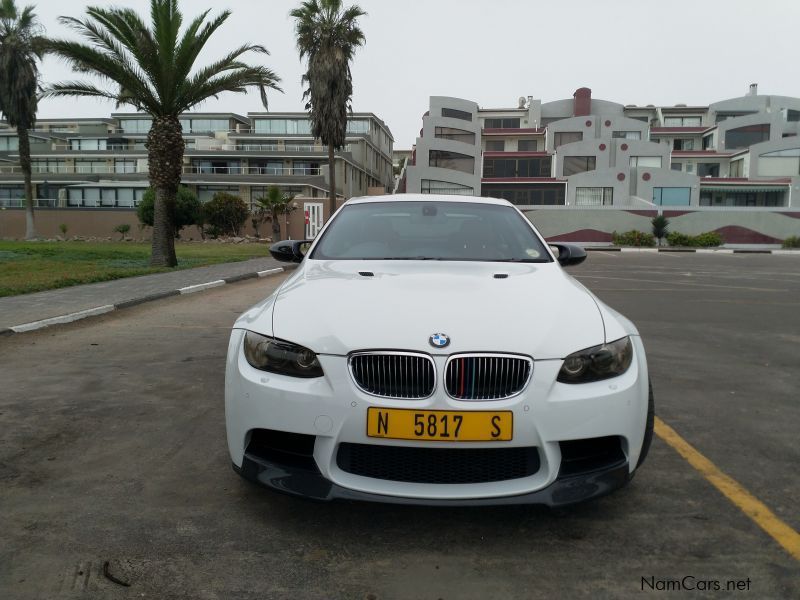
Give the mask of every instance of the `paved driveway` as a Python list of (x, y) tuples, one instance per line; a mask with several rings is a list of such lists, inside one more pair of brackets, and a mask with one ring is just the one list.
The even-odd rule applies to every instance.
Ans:
[[(750, 589), (735, 595), (762, 599), (800, 597), (800, 563), (660, 437), (655, 439), (648, 462), (630, 486), (609, 497), (556, 514), (539, 507), (447, 509), (355, 504), (317, 504), (275, 494), (242, 481), (231, 471), (224, 438), (223, 365), (229, 326), (242, 310), (270, 292), (281, 278), (248, 281), (186, 297), (175, 297), (62, 327), (0, 339), (0, 598), (354, 598), (358, 599), (619, 598), (648, 596), (678, 580), (703, 588), (702, 580), (733, 581)], [(800, 527), (797, 431), (800, 427), (798, 344), (800, 340), (800, 261), (792, 257), (736, 255), (630, 255), (594, 253), (572, 273), (640, 326), (649, 354), (659, 416), (700, 453), (771, 510), (777, 520), (795, 530)], [(729, 598), (727, 592), (695, 591), (690, 597)], [(109, 574), (130, 587), (114, 583), (102, 573), (106, 561)]]

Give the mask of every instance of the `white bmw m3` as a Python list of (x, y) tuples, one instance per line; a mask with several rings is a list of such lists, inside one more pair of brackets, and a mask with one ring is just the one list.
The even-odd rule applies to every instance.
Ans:
[(647, 455), (653, 431), (653, 404), (644, 349), (635, 325), (597, 298), (562, 269), (587, 258), (581, 247), (547, 243), (523, 214), (506, 201), (486, 198), (410, 194), (350, 199), (333, 217), (312, 243), (295, 241), (278, 242), (270, 250), (276, 259), (301, 263), (275, 293), (243, 314), (232, 328), (226, 368), (225, 403), (228, 446), (234, 469), (247, 479), (287, 493), (322, 500), (344, 499), (404, 503), (458, 505), (536, 503), (559, 506), (594, 498), (625, 485)]

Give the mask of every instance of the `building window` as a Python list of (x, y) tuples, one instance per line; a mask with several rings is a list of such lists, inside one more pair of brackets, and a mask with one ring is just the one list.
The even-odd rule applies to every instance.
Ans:
[(454, 152), (439, 150), (429, 150), (429, 166), (450, 169), (472, 174), (474, 173), (474, 157)]
[(653, 203), (658, 205), (679, 206), (688, 206), (690, 203), (691, 193), (691, 189), (687, 187), (653, 187)]
[(421, 193), (425, 194), (466, 195), (474, 195), (474, 190), (472, 187), (444, 181), (421, 179)]
[(311, 135), (311, 127), (309, 119), (266, 119), (260, 118), (258, 119), (253, 119), (253, 125), (255, 133), (278, 134), (295, 135), (293, 134)]
[(612, 134), (612, 138), (624, 139), (633, 140), (641, 140), (641, 132), (637, 131), (614, 131)]
[(609, 205), (613, 204), (613, 187), (576, 187), (576, 195), (575, 204), (581, 206), (588, 206)]
[(367, 119), (350, 119), (347, 124), (347, 128), (346, 130), (348, 134), (366, 134), (370, 132), (370, 121)]
[(500, 184), (490, 185), (484, 184), (481, 188), (481, 195), (485, 197), (502, 198), (518, 206), (565, 205), (565, 186), (560, 184), (517, 185), (509, 186)]
[(713, 133), (712, 135), (704, 136), (702, 139), (702, 146), (703, 150), (708, 150), (713, 149), (715, 145), (714, 142), (714, 138)]
[(583, 137), (583, 132), (558, 132), (554, 134), (554, 147), (557, 148), (562, 145), (582, 141)]
[(441, 116), (463, 120), (472, 122), (473, 118), (472, 113), (465, 111), (449, 108), (442, 108), (441, 112)]
[(786, 206), (786, 193), (782, 190), (754, 192), (739, 191), (735, 190), (729, 191), (719, 191), (711, 192), (707, 190), (700, 193), (700, 206), (728, 207), (781, 207)]
[(563, 176), (569, 176), (588, 171), (594, 170), (596, 167), (596, 156), (565, 156), (563, 160)]
[(631, 156), (629, 162), (630, 168), (653, 168), (660, 169), (662, 166), (662, 157), (658, 156)]
[(682, 151), (690, 151), (695, 149), (695, 143), (694, 139), (688, 138), (677, 138), (673, 140), (673, 150)]
[(543, 177), (549, 177), (551, 174), (551, 157), (546, 157), (513, 159), (484, 159), (483, 176), (489, 178)]
[(489, 129), (497, 128), (508, 129), (520, 129), (520, 118), (486, 118), (484, 121), (484, 128)]
[(320, 162), (300, 161), (295, 160), (292, 164), (292, 175), (318, 175), (320, 171)]
[(534, 152), (538, 150), (538, 141), (534, 139), (519, 139), (518, 142), (518, 151), (529, 151)]
[(183, 133), (208, 133), (228, 131), (230, 128), (230, 121), (227, 119), (207, 119), (185, 118), (180, 120)]
[(774, 176), (797, 177), (800, 173), (800, 148), (793, 148), (789, 149), (781, 150), (760, 154), (758, 164), (758, 174), (761, 176)]
[(435, 136), (436, 138), (463, 142), (474, 146), (475, 140), (475, 133), (464, 130), (448, 127), (437, 127), (435, 129)]
[(486, 151), (505, 151), (505, 140), (486, 140)]
[(118, 174), (135, 173), (137, 172), (137, 163), (135, 159), (114, 159), (114, 173)]
[(671, 170), (676, 171), (682, 171), (682, 163), (672, 163), (671, 166)]
[(700, 177), (719, 177), (720, 169), (720, 163), (698, 163), (697, 168), (697, 175)]
[(80, 159), (75, 161), (75, 172), (80, 173), (101, 174), (109, 172), (108, 164), (106, 160), (100, 160)]
[(120, 127), (126, 134), (148, 134), (152, 125), (152, 120), (148, 118), (142, 119), (122, 119), (119, 121)]
[(743, 169), (744, 159), (739, 159), (741, 160), (731, 161), (729, 167), (729, 177), (734, 178), (743, 178)]
[(694, 164), (691, 162), (687, 162), (685, 171), (688, 173), (693, 174), (694, 172)]
[(107, 139), (82, 139), (69, 139), (69, 146), (70, 150), (94, 151), (103, 150), (107, 150)]
[(65, 159), (36, 159), (31, 161), (32, 173), (64, 173), (73, 172), (72, 169), (68, 169)]
[(25, 195), (24, 186), (20, 185), (14, 185), (10, 186), (0, 186), (0, 207), (19, 207), (23, 206)]
[(664, 118), (664, 127), (698, 127), (702, 125), (702, 117), (698, 116), (669, 116)]
[(18, 144), (18, 137), (6, 136), (2, 136), (0, 139), (0, 152), (17, 151), (19, 147)]
[(796, 122), (800, 121), (800, 110), (787, 109), (786, 120), (789, 122)]
[(729, 149), (744, 148), (761, 142), (768, 141), (770, 137), (770, 124), (758, 124), (756, 125), (750, 125), (728, 130), (725, 135), (725, 148)]

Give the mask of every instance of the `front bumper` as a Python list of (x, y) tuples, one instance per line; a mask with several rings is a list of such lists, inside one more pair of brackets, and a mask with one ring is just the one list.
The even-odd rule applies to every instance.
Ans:
[(345, 488), (326, 479), (317, 470), (282, 464), (245, 455), (241, 468), (233, 463), (233, 470), (246, 479), (279, 492), (318, 501), (340, 500), (436, 506), (470, 506), (538, 504), (554, 507), (565, 506), (604, 496), (626, 485), (630, 478), (627, 460), (601, 470), (585, 474), (558, 478), (553, 483), (542, 489), (520, 495), (482, 498), (441, 499), (433, 498), (413, 498), (372, 493)]
[[(537, 503), (559, 506), (601, 496), (625, 484), (636, 465), (643, 440), (647, 414), (648, 376), (643, 347), (638, 336), (633, 336), (634, 362), (626, 373), (613, 379), (588, 384), (572, 385), (555, 382), (561, 360), (536, 360), (532, 377), (525, 391), (512, 398), (496, 401), (461, 401), (450, 398), (439, 388), (431, 398), (413, 401), (373, 397), (361, 392), (352, 382), (345, 357), (320, 355), (325, 377), (305, 380), (258, 371), (249, 366), (241, 353), (243, 331), (234, 329), (230, 341), (226, 374), (226, 424), (229, 450), (233, 466), (244, 477), (280, 491), (322, 500), (345, 499), (401, 503), (463, 505)], [(404, 441), (369, 438), (366, 434), (366, 412), (372, 406), (429, 410), (513, 410), (514, 436), (510, 442), (461, 442), (445, 444), (450, 448), (535, 448), (539, 456), (539, 469), (528, 476), (491, 482), (442, 484), (411, 482), (361, 476), (340, 468), (337, 457), (341, 444), (386, 445), (401, 447), (431, 447), (443, 442)], [(259, 429), (313, 436), (313, 449), (308, 463), (298, 466), (247, 452), (254, 431)], [(619, 440), (620, 458), (578, 473), (562, 469), (562, 443), (610, 436)], [(433, 356), (439, 374), (443, 369), (447, 356)]]

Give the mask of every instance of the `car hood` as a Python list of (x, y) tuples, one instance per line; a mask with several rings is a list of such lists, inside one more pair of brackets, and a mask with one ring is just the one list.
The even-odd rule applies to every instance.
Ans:
[[(300, 344), (318, 353), (344, 355), (352, 351), (371, 349), (398, 349), (440, 354), (477, 351), (523, 353), (538, 359), (562, 358), (572, 352), (604, 342), (604, 323), (594, 297), (555, 263), (530, 263), (526, 264), (424, 261), (315, 261), (307, 260), (274, 296), (244, 314), (235, 325)], [(450, 336), (451, 343), (445, 350), (431, 347), (429, 337), (436, 332)]]

